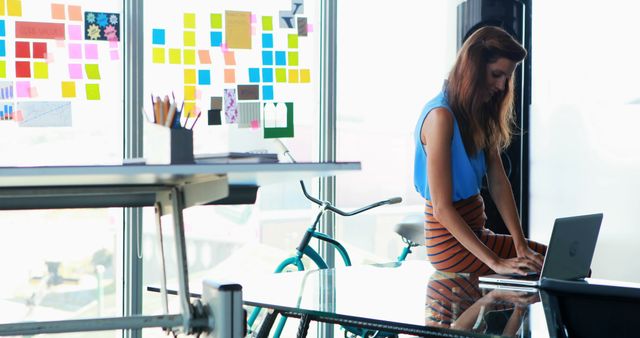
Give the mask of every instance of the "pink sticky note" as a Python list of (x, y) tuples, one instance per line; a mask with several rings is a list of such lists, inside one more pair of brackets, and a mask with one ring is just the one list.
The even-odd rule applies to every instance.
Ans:
[(66, 43), (65, 40), (57, 39), (56, 40), (56, 45), (58, 48), (62, 48), (66, 47)]
[(46, 63), (50, 64), (54, 62), (55, 62), (54, 54), (52, 53), (46, 53), (45, 55), (46, 59)]
[(35, 86), (31, 86), (33, 87), (30, 87), (30, 96), (31, 98), (35, 98), (38, 97), (38, 91), (36, 87)]
[(202, 97), (202, 91), (200, 90), (196, 90), (196, 100), (200, 100)]
[(253, 25), (251, 25), (251, 35), (254, 36), (256, 35), (256, 27)]
[(68, 25), (68, 35), (70, 40), (82, 40), (82, 27), (79, 25)]
[(22, 110), (16, 110), (14, 114), (14, 119), (16, 122), (20, 122), (24, 121), (24, 116)]
[(85, 53), (85, 58), (88, 59), (94, 59), (92, 60), (98, 59), (98, 45), (96, 44), (86, 44), (84, 45)]
[(119, 60), (120, 58), (119, 51), (117, 50), (111, 50), (110, 52), (110, 56), (111, 60)]
[(251, 21), (249, 22), (254, 23), (258, 22), (257, 21), (257, 17), (256, 14), (252, 14), (251, 17)]
[(17, 97), (28, 98), (31, 96), (31, 87), (30, 82), (26, 81), (17, 81), (16, 84)]
[(71, 43), (68, 45), (69, 49), (69, 58), (72, 59), (82, 59), (82, 46), (79, 44), (73, 43)]
[(313, 25), (311, 24), (307, 24), (307, 32), (309, 33), (313, 32)]
[(82, 65), (80, 64), (69, 64), (69, 77), (72, 79), (81, 79), (83, 78)]
[(222, 52), (224, 52), (228, 51), (227, 45), (226, 43), (222, 43), (220, 46)]
[(252, 129), (256, 129), (260, 128), (260, 125), (258, 120), (253, 120), (250, 122), (251, 126)]
[(111, 40), (110, 39), (109, 44), (110, 49), (117, 49), (119, 45), (119, 41), (115, 40)]

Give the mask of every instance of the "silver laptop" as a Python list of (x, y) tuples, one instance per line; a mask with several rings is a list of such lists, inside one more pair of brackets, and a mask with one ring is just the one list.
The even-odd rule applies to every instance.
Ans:
[(485, 283), (516, 285), (539, 287), (544, 279), (571, 280), (579, 280), (588, 276), (602, 220), (603, 213), (562, 218), (556, 218), (541, 273), (534, 273), (524, 276), (513, 274), (509, 275), (495, 274), (479, 277), (479, 281)]

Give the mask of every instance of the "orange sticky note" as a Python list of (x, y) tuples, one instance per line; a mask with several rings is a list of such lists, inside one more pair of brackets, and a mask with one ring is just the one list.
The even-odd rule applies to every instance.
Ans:
[(52, 19), (66, 20), (65, 11), (65, 6), (62, 4), (51, 4), (51, 11)]
[(236, 65), (235, 56), (235, 55), (234, 51), (225, 51), (224, 54), (225, 65)]
[(211, 59), (210, 54), (208, 50), (199, 50), (198, 52), (200, 63), (201, 64), (211, 64)]
[(227, 83), (234, 83), (236, 82), (235, 69), (225, 69), (224, 72), (224, 82)]
[(68, 19), (72, 21), (83, 21), (82, 10), (81, 12), (81, 7), (76, 5), (68, 5), (67, 7), (68, 15)]

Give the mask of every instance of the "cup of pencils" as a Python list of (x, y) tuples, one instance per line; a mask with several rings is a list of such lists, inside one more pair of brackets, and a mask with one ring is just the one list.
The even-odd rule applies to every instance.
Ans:
[(153, 113), (151, 119), (143, 108), (141, 113), (144, 115), (143, 134), (143, 155), (147, 164), (194, 164), (193, 147), (193, 133), (192, 129), (197, 121), (197, 117), (191, 127), (187, 128), (188, 119), (181, 123), (183, 103), (178, 110), (178, 107), (174, 97), (172, 101), (167, 94), (163, 99), (158, 96), (154, 98), (152, 94), (151, 98)]

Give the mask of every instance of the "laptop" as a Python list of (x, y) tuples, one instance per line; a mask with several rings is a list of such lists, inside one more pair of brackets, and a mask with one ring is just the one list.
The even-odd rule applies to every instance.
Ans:
[(514, 285), (534, 287), (540, 287), (544, 279), (568, 280), (581, 280), (588, 276), (603, 216), (602, 212), (597, 214), (583, 215), (556, 219), (554, 225), (551, 237), (540, 274), (532, 273), (525, 276), (513, 274), (506, 275), (494, 274), (479, 277), (479, 281), (483, 283)]

